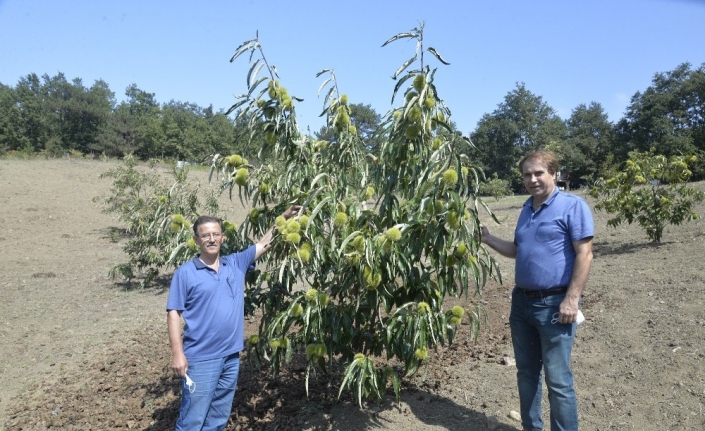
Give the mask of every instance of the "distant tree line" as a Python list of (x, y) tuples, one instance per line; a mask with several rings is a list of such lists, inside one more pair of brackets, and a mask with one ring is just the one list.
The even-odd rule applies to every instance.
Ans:
[(577, 182), (591, 181), (610, 173), (627, 160), (630, 151), (651, 151), (668, 157), (680, 155), (699, 155), (693, 174), (693, 180), (705, 179), (705, 166), (702, 155), (705, 148), (705, 64), (694, 70), (690, 64), (684, 62), (672, 71), (655, 74), (651, 85), (644, 91), (633, 95), (623, 118), (612, 124), (599, 103), (581, 104), (573, 110), (569, 119), (563, 120), (541, 97), (530, 92), (523, 83), (517, 84), (492, 113), (483, 116), (470, 136), (474, 145), (469, 154), (471, 159), (482, 167), (488, 176), (497, 173), (499, 177), (510, 180), (515, 190), (522, 188), (517, 162), (525, 152), (540, 148), (553, 150), (558, 154), (563, 174)]
[[(582, 104), (573, 109), (570, 118), (563, 120), (544, 99), (528, 90), (524, 83), (518, 83), (492, 113), (485, 114), (470, 135), (473, 146), (466, 149), (469, 159), (484, 171), (488, 177), (505, 179), (514, 190), (522, 189), (516, 163), (526, 151), (542, 148), (553, 150), (559, 155), (563, 175), (575, 183), (584, 184), (611, 172), (627, 159), (630, 150), (651, 151), (667, 156), (692, 154), (702, 156), (705, 149), (705, 64), (695, 69), (687, 62), (670, 71), (655, 74), (651, 84), (645, 91), (634, 94), (623, 118), (612, 124), (600, 103)], [(69, 151), (116, 156), (132, 153), (141, 159), (160, 158), (197, 161), (215, 153), (232, 154), (254, 157), (261, 145), (261, 137), (254, 136), (252, 143), (244, 125), (220, 112), (214, 112), (212, 106), (203, 108), (192, 103), (171, 101), (160, 105), (153, 94), (140, 89), (134, 83), (125, 90), (126, 99), (118, 104), (107, 83), (99, 79), (90, 87), (85, 87), (79, 77), (69, 82), (61, 72), (55, 76), (28, 74), (13, 87), (0, 83), (0, 152), (18, 151), (59, 156)], [(375, 154), (381, 145), (379, 131), (381, 116), (369, 105), (351, 105), (351, 120), (367, 150)], [(705, 179), (705, 157), (699, 157), (693, 172), (693, 180)], [(313, 135), (317, 139), (335, 141), (334, 132), (324, 127)]]
[(105, 81), (99, 80), (87, 88), (79, 78), (68, 81), (62, 72), (52, 77), (45, 74), (41, 78), (33, 73), (23, 77), (12, 87), (0, 83), (0, 154), (7, 152), (43, 153), (49, 156), (60, 156), (69, 152), (117, 157), (132, 153), (142, 159), (159, 158), (177, 160), (198, 161), (213, 153), (227, 153), (256, 154), (256, 149), (246, 149), (247, 138), (237, 133), (243, 129), (233, 120), (220, 112), (214, 112), (212, 106), (204, 108), (192, 103), (172, 101), (159, 105), (154, 94), (142, 90), (133, 84), (126, 89), (124, 101), (117, 103), (114, 94)]

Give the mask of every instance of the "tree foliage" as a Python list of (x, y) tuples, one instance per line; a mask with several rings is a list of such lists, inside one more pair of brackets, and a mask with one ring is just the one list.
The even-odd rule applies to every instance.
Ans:
[[(591, 180), (608, 175), (617, 166), (627, 160), (629, 152), (635, 150), (644, 152), (654, 148), (656, 152), (666, 156), (703, 153), (705, 142), (705, 64), (696, 69), (685, 63), (671, 71), (656, 73), (649, 88), (634, 95), (624, 117), (614, 124), (609, 121), (600, 104), (593, 102), (588, 105), (582, 104), (575, 108), (563, 127), (558, 124), (561, 120), (541, 98), (528, 91), (523, 84), (518, 84), (516, 89), (508, 93), (495, 111), (484, 115), (470, 137), (477, 148), (469, 153), (489, 172), (497, 172), (500, 178), (512, 180), (514, 190), (520, 190), (521, 186), (517, 179), (516, 164), (527, 150), (542, 148), (553, 150), (558, 155), (562, 173), (572, 180)], [(705, 158), (700, 157), (692, 168), (694, 180), (705, 178)]]
[(522, 186), (517, 166), (519, 159), (528, 151), (543, 148), (557, 149), (563, 143), (566, 126), (551, 107), (539, 96), (532, 93), (521, 83), (505, 96), (504, 102), (499, 105), (492, 114), (485, 114), (481, 119), (476, 129), (470, 136), (475, 148), (469, 153), (479, 161), (486, 172), (497, 172), (501, 178), (509, 180), (515, 190), (521, 190)]
[[(357, 103), (349, 104), (350, 112), (350, 121), (352, 126), (354, 126), (361, 140), (363, 146), (363, 150), (374, 154), (378, 153), (382, 143), (382, 137), (377, 134), (381, 120), (381, 116), (368, 104)], [(323, 126), (315, 135), (316, 139), (332, 142), (336, 141), (336, 134), (334, 128)]]
[(498, 176), (496, 172), (490, 177), (479, 183), (478, 192), (481, 196), (491, 196), (498, 200), (503, 197), (510, 196), (512, 192), (509, 181), (501, 179)]
[[(40, 154), (51, 157), (74, 155), (121, 157), (131, 153), (143, 160), (154, 158), (199, 162), (212, 153), (237, 153), (253, 159), (265, 144), (266, 133), (251, 133), (264, 126), (266, 118), (255, 118), (260, 125), (252, 128), (245, 117), (237, 116), (233, 121), (223, 112), (214, 112), (212, 107), (201, 107), (189, 102), (171, 101), (160, 105), (155, 95), (132, 84), (126, 88), (124, 100), (118, 103), (108, 85), (100, 79), (88, 88), (79, 77), (69, 81), (63, 74), (39, 76), (33, 73), (22, 77), (14, 87), (0, 84), (0, 153)], [(685, 62), (671, 71), (656, 73), (649, 88), (634, 95), (624, 117), (613, 126), (599, 103), (579, 104), (564, 123), (542, 97), (531, 93), (523, 83), (515, 86), (492, 113), (484, 115), (471, 135), (475, 148), (458, 139), (459, 151), (467, 154), (487, 172), (496, 172), (501, 180), (509, 181), (514, 191), (523, 189), (516, 170), (516, 163), (527, 150), (539, 148), (551, 149), (558, 154), (562, 174), (570, 180), (590, 180), (607, 175), (626, 160), (631, 150), (648, 151), (652, 148), (664, 155), (698, 154), (698, 160), (692, 167), (694, 181), (705, 178), (705, 114), (705, 65), (695, 68)], [(370, 104), (348, 103), (350, 122), (358, 132), (364, 152), (378, 155), (384, 137), (377, 133), (382, 118)], [(334, 85), (334, 71), (326, 71), (329, 75), (318, 91), (325, 95), (324, 110), (332, 92), (340, 93)], [(331, 125), (325, 125), (315, 135), (317, 139), (332, 142), (336, 137)], [(459, 134), (452, 121), (448, 120), (449, 129), (438, 130), (438, 136)], [(416, 62), (421, 55), (416, 55), (403, 64)], [(403, 77), (403, 66), (393, 76)], [(236, 104), (231, 113), (243, 106)]]
[(106, 82), (97, 79), (91, 87), (85, 87), (79, 77), (69, 82), (61, 72), (55, 76), (30, 74), (22, 78), (14, 88), (0, 84), (0, 151), (33, 154), (39, 153), (56, 158), (65, 154), (100, 154), (110, 157), (121, 157), (132, 153), (143, 160), (157, 158), (197, 162), (216, 152), (243, 150), (242, 140), (237, 125), (221, 112), (214, 113), (212, 107), (202, 108), (192, 103), (171, 101), (160, 106), (153, 94), (140, 89), (134, 84), (127, 87), (124, 101), (116, 105), (115, 96)]
[(645, 230), (649, 239), (656, 242), (661, 241), (665, 227), (670, 224), (677, 225), (698, 218), (698, 214), (693, 211), (693, 204), (705, 200), (705, 193), (686, 184), (692, 174), (689, 168), (696, 160), (696, 156), (672, 156), (668, 158), (653, 151), (646, 153), (634, 151), (630, 153), (623, 169), (610, 178), (604, 179), (589, 191), (591, 196), (599, 199), (595, 206), (596, 210), (603, 210), (616, 216), (608, 220), (608, 225), (614, 227), (626, 222), (630, 224), (635, 221)]
[(587, 106), (583, 103), (573, 110), (570, 117), (566, 122), (567, 127), (565, 143), (556, 151), (560, 159), (561, 167), (572, 180), (583, 179), (596, 180), (604, 168), (611, 150), (610, 146), (613, 126), (609, 121), (607, 115), (600, 104), (594, 102)]
[[(697, 154), (705, 151), (705, 64), (696, 69), (691, 69), (690, 63), (683, 63), (671, 71), (655, 74), (651, 85), (643, 92), (637, 92), (632, 98), (624, 118), (618, 122), (616, 140), (614, 144), (615, 152), (624, 155), (633, 150), (644, 152), (653, 149), (658, 153), (668, 157), (676, 155)], [(695, 179), (705, 178), (705, 168), (701, 161), (695, 166), (694, 175)]]
[[(339, 90), (334, 74), (330, 73), (322, 86), (326, 90), (324, 114), (335, 139), (325, 141), (301, 135), (296, 124), (295, 99), (281, 84), (275, 67), (268, 62), (257, 38), (246, 42), (237, 49), (233, 60), (247, 53), (251, 59), (247, 93), (230, 109), (252, 126), (251, 136), (265, 135), (259, 167), (245, 162), (241, 155), (214, 156), (213, 171), (220, 173), (225, 185), (254, 207), (240, 228), (254, 238), (276, 225), (274, 243), (253, 286), (248, 287), (247, 300), (263, 311), (260, 328), (248, 341), (249, 357), (267, 360), (276, 373), (296, 351), (307, 352), (307, 376), (343, 367), (344, 377), (340, 390), (352, 389), (360, 403), (364, 397), (381, 398), (390, 383), (398, 394), (401, 377), (413, 375), (431, 357), (436, 346), (452, 342), (462, 318), (467, 320), (475, 337), (484, 315), (480, 304), (472, 301), (467, 311), (461, 307), (444, 309), (445, 298), (480, 293), (488, 277), (498, 276), (497, 265), (478, 240), (480, 199), (467, 191), (468, 177), (480, 175), (475, 165), (456, 149), (462, 136), (438, 133), (448, 129), (449, 111), (435, 90), (435, 71), (425, 63), (428, 56), (446, 63), (435, 49), (423, 47), (423, 27), (393, 37), (387, 43), (408, 37), (417, 41), (415, 56), (397, 71), (393, 98), (403, 101), (383, 118), (375, 134), (383, 137), (377, 156), (366, 152), (359, 131), (352, 121), (352, 103)], [(302, 204), (301, 214), (288, 221), (276, 217), (291, 203)]]
[[(149, 286), (163, 268), (174, 268), (193, 257), (198, 249), (193, 239), (191, 224), (201, 214), (213, 215), (225, 219), (225, 215), (219, 207), (217, 194), (211, 190), (204, 190), (200, 184), (192, 184), (188, 179), (188, 168), (172, 168), (169, 176), (164, 179), (160, 173), (158, 164), (153, 159), (146, 170), (141, 168), (133, 155), (127, 155), (117, 167), (102, 174), (101, 178), (111, 178), (113, 182), (109, 195), (93, 198), (102, 204), (105, 212), (112, 213), (124, 224), (128, 238), (123, 249), (129, 257), (128, 262), (117, 265), (109, 271), (112, 277), (122, 276), (128, 285), (139, 278), (141, 287)], [(226, 240), (222, 247), (225, 253), (239, 250), (248, 244), (247, 240), (239, 235), (234, 222), (224, 221)]]

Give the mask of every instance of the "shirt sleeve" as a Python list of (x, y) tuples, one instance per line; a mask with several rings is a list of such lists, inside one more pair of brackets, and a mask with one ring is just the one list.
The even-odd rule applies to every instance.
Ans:
[(186, 296), (186, 285), (183, 272), (179, 267), (175, 272), (172, 278), (168, 296), (166, 309), (167, 311), (174, 310), (181, 311), (185, 310)]
[(255, 258), (256, 254), (256, 245), (253, 244), (246, 249), (240, 252), (234, 253), (228, 256), (228, 259), (238, 268), (245, 274), (249, 269), (254, 269)]
[(592, 237), (594, 237), (594, 223), (591, 210), (588, 204), (582, 199), (578, 199), (575, 205), (573, 205), (569, 214), (569, 219), (570, 235), (573, 242)]

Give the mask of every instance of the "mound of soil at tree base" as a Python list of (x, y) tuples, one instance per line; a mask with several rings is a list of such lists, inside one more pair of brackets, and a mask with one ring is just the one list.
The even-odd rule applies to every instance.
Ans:
[[(0, 397), (0, 430), (173, 429), (179, 404), (179, 382), (172, 377), (164, 311), (168, 275), (154, 289), (128, 290), (106, 277), (108, 269), (126, 259), (121, 249), (124, 239), (114, 242), (110, 229), (119, 226), (111, 216), (102, 213), (91, 197), (109, 192), (110, 182), (97, 177), (115, 163), (83, 160), (1, 160), (0, 165), (0, 216), (5, 229), (0, 235), (0, 259), (3, 269), (0, 338), (0, 378), (4, 390)], [(701, 220), (667, 228), (661, 244), (651, 244), (638, 226), (606, 227), (607, 214), (596, 213), (595, 260), (583, 301), (586, 322), (579, 329), (573, 355), (582, 430), (705, 430), (705, 273), (701, 256), (705, 242), (705, 223)], [(432, 352), (428, 366), (404, 385), (400, 404), (391, 394), (380, 404), (366, 402), (361, 410), (347, 391), (338, 400), (339, 379), (312, 375), (307, 399), (304, 385), (305, 367), (299, 357), (276, 379), (265, 369), (243, 364), (229, 429), (310, 430), (408, 429), (413, 430), (519, 430), (521, 425), (509, 414), (519, 409), (507, 320), (513, 261), (499, 257), (505, 284), (489, 283), (482, 297), (450, 301), (463, 305), (479, 299), (488, 311), (488, 322), (475, 343), (468, 340), (468, 326), (463, 326), (455, 343)], [(494, 233), (510, 239), (523, 197), (513, 197), (490, 203), (500, 217), (508, 216), (504, 225), (491, 227)], [(247, 211), (234, 201), (233, 220), (241, 220)], [(194, 170), (189, 174), (206, 183), (207, 172)], [(256, 331), (257, 318), (247, 319), (248, 333)], [(697, 211), (705, 214), (705, 205), (698, 205)]]

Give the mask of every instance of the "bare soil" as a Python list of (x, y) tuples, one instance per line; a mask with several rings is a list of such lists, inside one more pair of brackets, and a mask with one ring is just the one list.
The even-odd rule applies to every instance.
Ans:
[[(0, 430), (42, 430), (173, 429), (178, 410), (179, 384), (169, 371), (170, 357), (165, 321), (166, 281), (148, 290), (130, 290), (106, 276), (110, 267), (127, 260), (122, 250), (124, 239), (114, 243), (109, 230), (120, 225), (111, 215), (102, 213), (92, 197), (109, 192), (110, 181), (98, 177), (115, 163), (63, 158), (59, 160), (0, 160), (0, 263), (2, 267), (0, 314)], [(595, 260), (582, 305), (587, 321), (579, 327), (574, 350), (573, 363), (582, 430), (705, 430), (705, 275), (704, 270), (705, 222), (700, 220), (666, 228), (662, 244), (652, 244), (637, 226), (606, 227), (606, 214), (596, 213)], [(505, 284), (489, 283), (481, 300), (490, 317), (477, 342), (469, 342), (466, 326), (454, 345), (435, 351), (427, 368), (404, 386), (400, 404), (390, 394), (382, 404), (369, 403), (361, 410), (347, 393), (338, 401), (338, 381), (313, 380), (308, 399), (303, 384), (303, 367), (297, 358), (290, 369), (276, 380), (264, 369), (243, 365), (228, 430), (288, 430), (520, 430), (520, 424), (509, 415), (519, 408), (507, 321), (513, 277), (513, 261), (499, 257)], [(506, 223), (492, 228), (493, 232), (510, 239), (523, 197), (512, 197), (491, 204)], [(233, 202), (234, 220), (241, 220), (245, 213), (238, 202)], [(248, 319), (248, 334), (256, 330), (256, 318)], [(205, 182), (206, 172), (192, 171), (190, 175)]]

